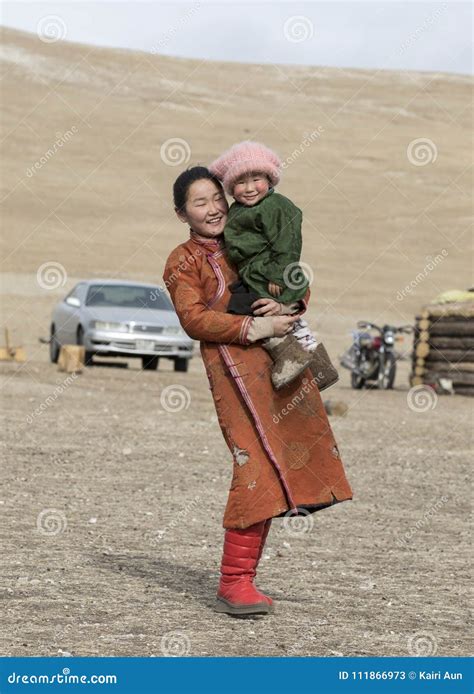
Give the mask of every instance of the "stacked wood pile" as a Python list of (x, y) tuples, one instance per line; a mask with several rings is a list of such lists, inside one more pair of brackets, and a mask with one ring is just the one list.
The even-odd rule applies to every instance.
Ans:
[(453, 392), (458, 394), (474, 396), (474, 293), (471, 301), (447, 303), (443, 302), (426, 305), (416, 318), (412, 364), (411, 385), (428, 384), (440, 392)]

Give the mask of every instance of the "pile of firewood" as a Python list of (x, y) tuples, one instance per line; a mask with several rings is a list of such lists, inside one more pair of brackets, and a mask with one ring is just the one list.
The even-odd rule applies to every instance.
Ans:
[(420, 315), (416, 317), (412, 362), (411, 385), (427, 384), (432, 386), (439, 392), (447, 392), (473, 396), (474, 392), (474, 293), (471, 301), (463, 301), (448, 303), (436, 303), (425, 306)]

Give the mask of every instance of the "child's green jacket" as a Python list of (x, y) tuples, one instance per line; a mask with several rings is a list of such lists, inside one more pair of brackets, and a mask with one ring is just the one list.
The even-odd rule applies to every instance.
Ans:
[(262, 297), (275, 298), (268, 291), (268, 284), (271, 280), (283, 289), (277, 301), (284, 303), (296, 301), (304, 297), (308, 286), (308, 281), (299, 264), (302, 245), (301, 225), (302, 221), (302, 211), (287, 198), (270, 188), (266, 196), (255, 205), (248, 207), (235, 201), (231, 206), (224, 232), (225, 244), (230, 261), (237, 267), (240, 276), (247, 286)]

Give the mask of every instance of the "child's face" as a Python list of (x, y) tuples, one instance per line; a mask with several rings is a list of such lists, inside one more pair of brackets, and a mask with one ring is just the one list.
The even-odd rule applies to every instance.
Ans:
[(267, 193), (270, 186), (269, 181), (266, 175), (260, 172), (252, 172), (241, 177), (234, 183), (233, 196), (236, 201), (246, 206), (252, 206), (259, 202)]

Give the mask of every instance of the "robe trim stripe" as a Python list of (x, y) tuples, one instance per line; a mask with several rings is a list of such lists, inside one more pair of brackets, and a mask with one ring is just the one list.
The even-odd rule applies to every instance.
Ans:
[(211, 302), (209, 303), (209, 307), (213, 306), (219, 299), (223, 294), (225, 290), (225, 279), (223, 275), (220, 271), (219, 265), (215, 261), (213, 257), (223, 253), (222, 251), (215, 254), (207, 254), (207, 258), (213, 270), (217, 277), (218, 281), (218, 286), (217, 291)]

